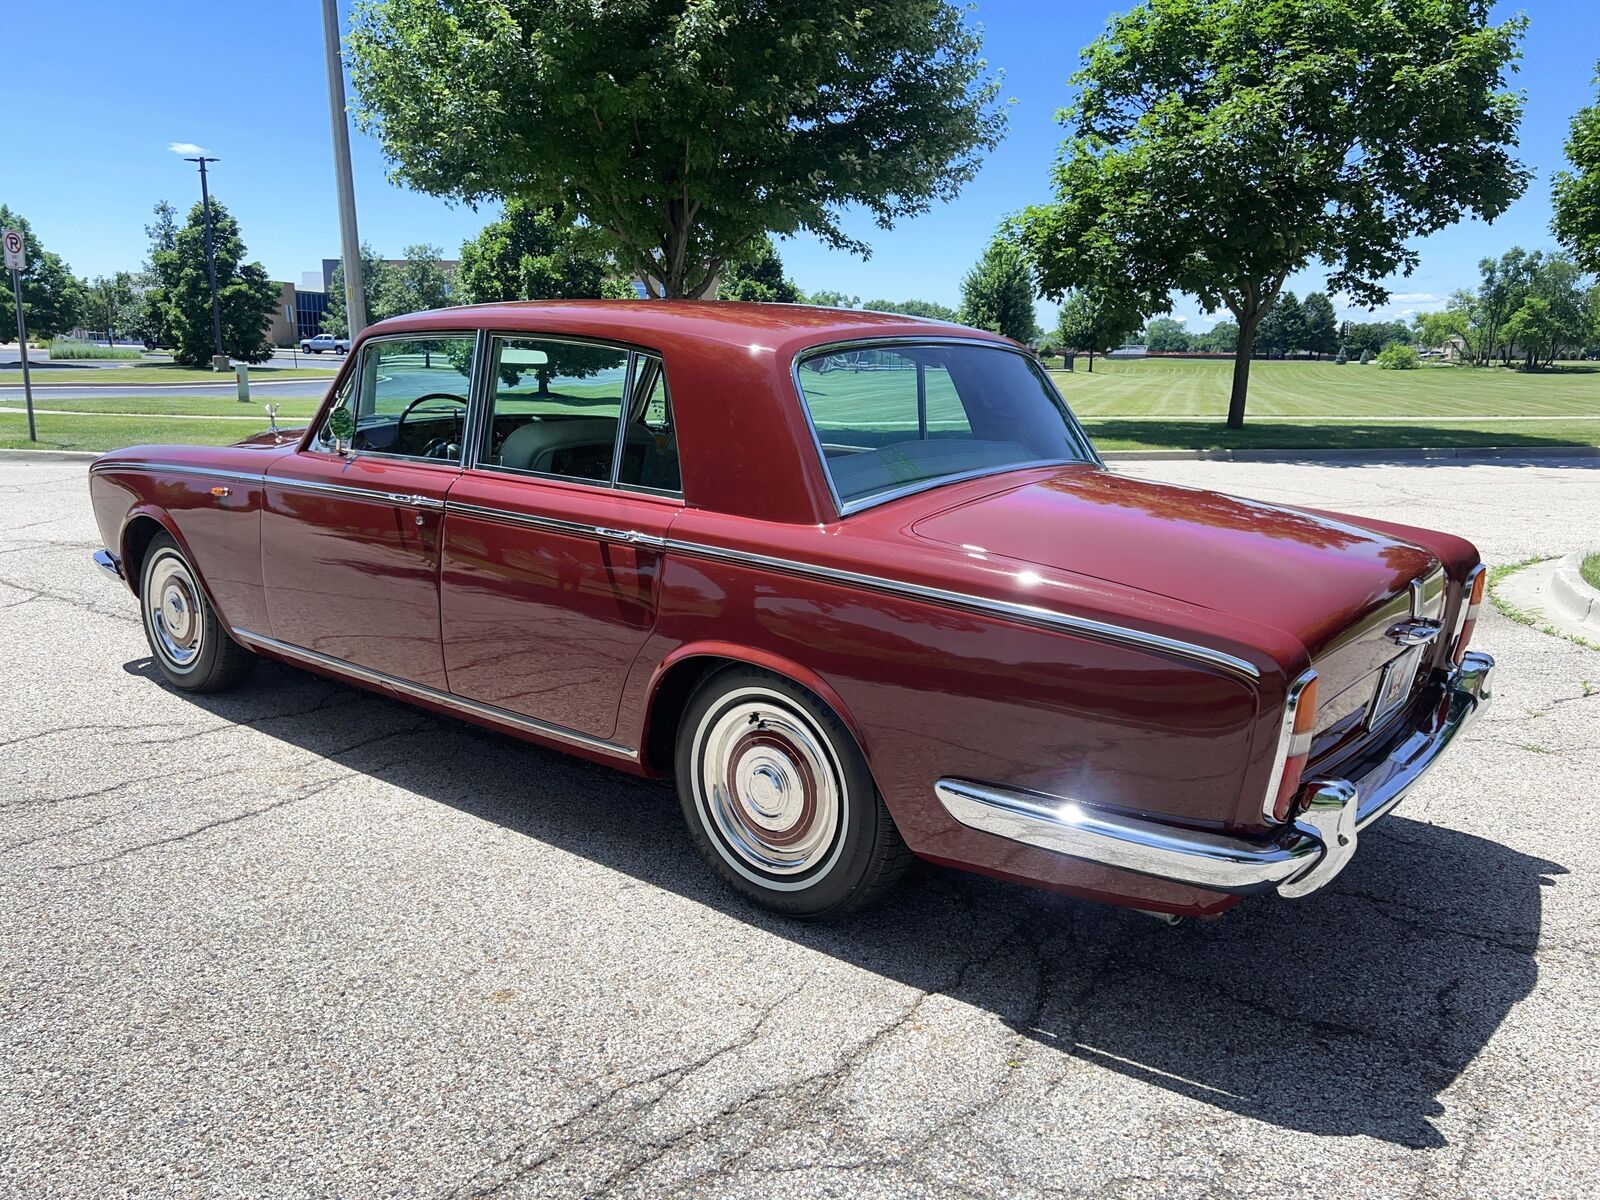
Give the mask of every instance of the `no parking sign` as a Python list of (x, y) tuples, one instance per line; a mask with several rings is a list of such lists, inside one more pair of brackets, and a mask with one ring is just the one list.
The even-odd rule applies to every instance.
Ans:
[(14, 229), (5, 229), (0, 237), (3, 242), (5, 268), (20, 272), (26, 268), (25, 240), (21, 231)]

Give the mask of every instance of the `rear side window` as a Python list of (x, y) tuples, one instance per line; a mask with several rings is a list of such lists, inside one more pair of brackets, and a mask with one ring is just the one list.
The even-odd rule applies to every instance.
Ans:
[(658, 356), (609, 345), (539, 337), (496, 337), (490, 345), (491, 402), (477, 461), (479, 468), (673, 494), (679, 490), (676, 437), (662, 363)]

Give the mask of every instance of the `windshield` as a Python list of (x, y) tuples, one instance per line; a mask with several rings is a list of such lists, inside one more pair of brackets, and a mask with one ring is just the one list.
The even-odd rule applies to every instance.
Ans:
[(1026, 355), (999, 347), (976, 344), (897, 344), (823, 350), (800, 359), (797, 377), (837, 495), (847, 512), (887, 493), (926, 486), (955, 477), (1047, 463), (1092, 461), (1094, 454), (1042, 370)]

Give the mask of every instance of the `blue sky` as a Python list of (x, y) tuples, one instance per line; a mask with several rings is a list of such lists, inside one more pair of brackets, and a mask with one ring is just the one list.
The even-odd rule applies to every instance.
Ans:
[[(144, 224), (155, 201), (166, 197), (183, 209), (199, 196), (194, 168), (166, 149), (170, 142), (198, 144), (224, 160), (214, 168), (213, 189), (240, 220), (249, 249), (274, 277), (296, 281), (339, 248), (317, 0), (285, 0), (271, 6), (180, 0), (141, 5), (101, 0), (8, 5), (5, 151), (0, 156), (0, 200), (25, 214), (46, 246), (62, 255), (78, 274), (136, 267), (145, 254)], [(805, 290), (836, 289), (868, 298), (958, 300), (960, 280), (1004, 214), (1049, 196), (1049, 170), (1062, 132), (1055, 122), (1079, 48), (1096, 36), (1115, 7), (1074, 1), (1049, 5), (979, 0), (975, 19), (984, 26), (987, 58), (1005, 76), (1004, 95), (1014, 99), (1008, 136), (957, 200), (885, 233), (861, 219), (847, 222), (875, 251), (865, 262), (802, 237), (779, 244), (790, 274)], [(1398, 282), (1385, 316), (1433, 306), (1453, 289), (1475, 281), (1477, 259), (1512, 245), (1549, 246), (1549, 185), (1572, 112), (1595, 98), (1591, 81), (1600, 52), (1593, 0), (1532, 0), (1524, 6), (1498, 4), (1497, 19), (1521, 9), (1531, 18), (1518, 85), (1528, 92), (1521, 153), (1536, 175), (1526, 195), (1494, 225), (1467, 222), (1421, 241), (1421, 268)], [(389, 185), (377, 143), (359, 135), (353, 145), (361, 236), (391, 257), (413, 241), (440, 244), (450, 256), (491, 217)], [(1196, 329), (1211, 323), (1192, 300), (1178, 299), (1175, 312)], [(1301, 294), (1323, 284), (1314, 270), (1289, 282)]]

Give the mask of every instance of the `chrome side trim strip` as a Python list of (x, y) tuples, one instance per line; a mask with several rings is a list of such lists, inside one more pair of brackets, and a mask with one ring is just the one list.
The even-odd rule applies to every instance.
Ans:
[(122, 471), (167, 471), (209, 478), (217, 478), (243, 483), (262, 484), (268, 478), (264, 475), (187, 464), (144, 461), (133, 461), (119, 460), (108, 462), (97, 459), (90, 467), (90, 473), (112, 473)]
[(379, 686), (467, 714), (510, 725), (538, 737), (577, 746), (631, 762), (638, 762), (639, 750), (561, 726), (536, 720), (507, 710), (440, 691), (248, 630), (234, 628), (230, 631), (233, 637), (245, 645), (313, 665), (360, 682)]
[[(514, 525), (649, 546), (683, 554), (758, 567), (918, 599), (980, 613), (1002, 616), (1038, 626), (1168, 654), (1207, 665), (1251, 681), (1260, 679), (1260, 670), (1247, 660), (1213, 648), (1120, 625), (1051, 611), (1040, 607), (940, 589), (832, 567), (668, 537), (661, 538), (579, 522), (457, 502), (418, 498), (421, 505)], [(160, 463), (114, 463), (105, 469), (171, 470), (207, 476), (403, 504), (415, 504), (413, 497), (338, 484), (304, 481)]]
[(981, 613), (1004, 616), (1030, 624), (1169, 654), (1196, 661), (1254, 681), (1260, 678), (1260, 670), (1247, 660), (1209, 647), (1098, 620), (1059, 613), (1039, 607), (924, 586), (836, 568), (688, 541), (668, 536), (665, 546), (669, 551), (754, 566), (910, 597)]

